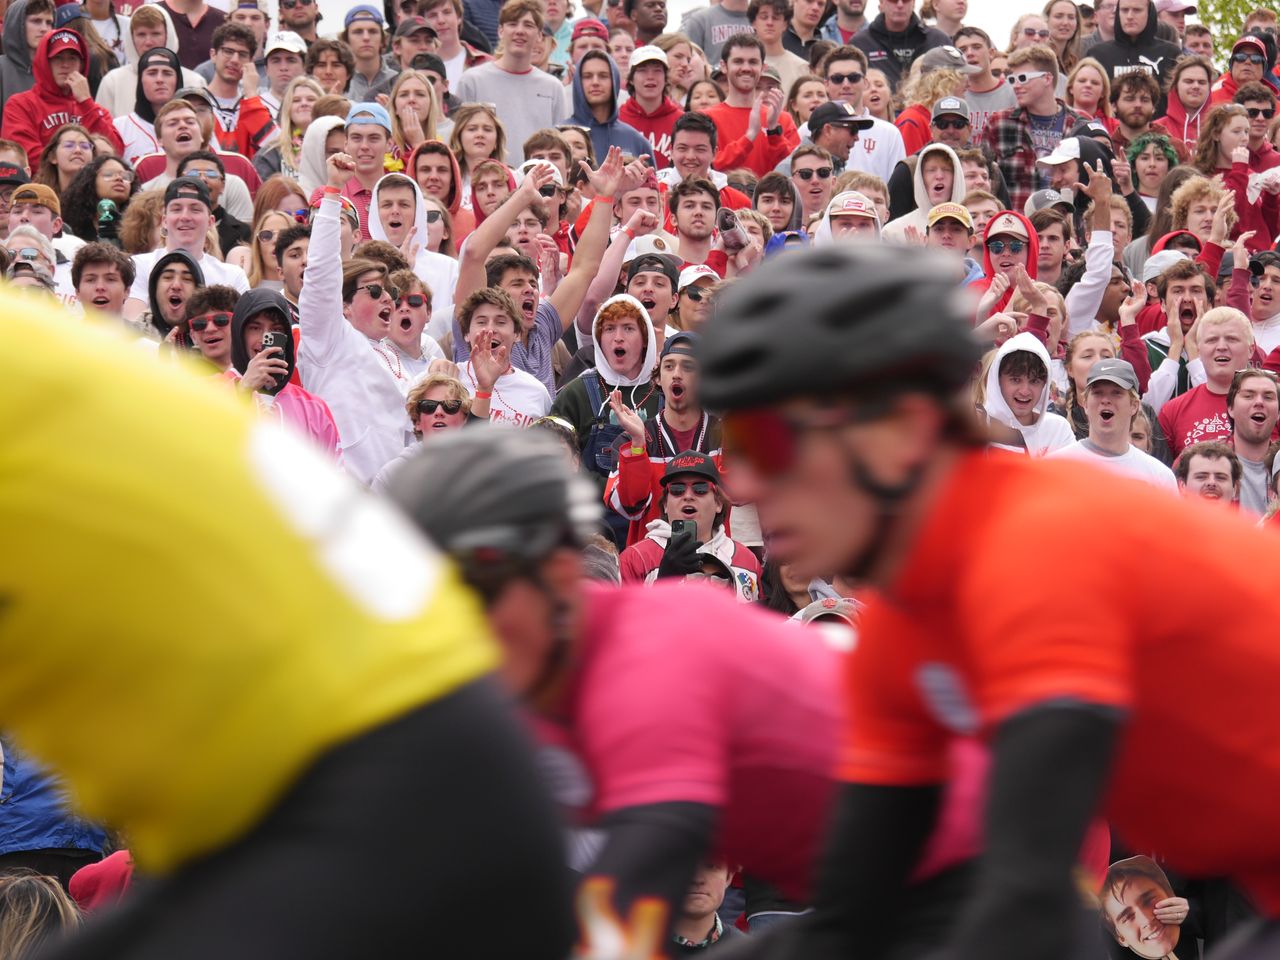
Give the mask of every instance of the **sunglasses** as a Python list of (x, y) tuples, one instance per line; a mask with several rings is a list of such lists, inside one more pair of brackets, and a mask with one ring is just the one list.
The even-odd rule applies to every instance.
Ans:
[(970, 124), (968, 120), (959, 117), (951, 118), (941, 117), (933, 119), (933, 125), (940, 130), (959, 130), (967, 128)]
[(1247, 115), (1251, 119), (1263, 118), (1270, 119), (1274, 117), (1275, 113), (1275, 108), (1246, 108)]
[(829, 179), (832, 175), (833, 167), (825, 166), (814, 169), (805, 169), (795, 170), (794, 174), (802, 180), (809, 181), (813, 179), (815, 175), (821, 180)]
[(280, 6), (284, 9), (294, 9), (295, 7), (302, 6), (304, 7), (312, 5), (312, 0), (280, 0)]
[(838, 73), (833, 73), (828, 76), (828, 82), (837, 85), (842, 85), (847, 82), (852, 84), (856, 84), (862, 82), (865, 74), (855, 71), (846, 74)]
[(444, 400), (422, 399), (417, 402), (416, 408), (419, 415), (433, 415), (438, 408), (443, 408), (444, 412), (449, 415), (457, 414), (462, 409), (463, 401), (456, 399)]
[(700, 302), (709, 295), (709, 290), (695, 285), (691, 285), (684, 290), (684, 295), (694, 302)]
[(712, 484), (708, 481), (698, 481), (691, 483), (675, 481), (667, 485), (668, 493), (677, 496), (683, 496), (691, 486), (695, 495), (704, 495), (710, 492)]
[(1026, 84), (1034, 80), (1049, 76), (1048, 71), (1027, 71), (1008, 75), (1010, 80), (1018, 84)]
[(999, 68), (992, 68), (991, 70), (992, 76), (998, 79), (1004, 78), (1007, 74), (1007, 71)]
[(1247, 63), (1255, 65), (1265, 65), (1265, 58), (1262, 54), (1239, 52), (1232, 55), (1231, 59), (1233, 63)]
[(395, 287), (378, 283), (370, 283), (356, 288), (357, 291), (362, 290), (366, 291), (369, 297), (374, 300), (380, 300), (385, 290), (393, 301), (398, 300), (400, 295), (398, 290)]
[(231, 322), (231, 314), (220, 312), (201, 315), (191, 320), (190, 327), (193, 331), (202, 332), (212, 323), (217, 327), (222, 328), (227, 327)]
[(257, 239), (262, 242), (269, 243), (273, 242), (277, 235), (277, 231), (270, 229), (262, 229), (257, 234)]
[(41, 253), (37, 248), (21, 248), (12, 253), (16, 261), (27, 261), (32, 262), (41, 258)]
[(757, 474), (764, 478), (771, 478), (783, 475), (794, 466), (801, 434), (809, 429), (830, 428), (857, 421), (858, 417), (851, 410), (843, 409), (814, 414), (805, 419), (788, 417), (772, 409), (759, 408), (727, 414), (722, 421), (722, 433), (725, 449), (744, 459)]
[(1032, 38), (1046, 39), (1050, 37), (1050, 31), (1047, 29), (1024, 28), (1022, 32), (1025, 37)]
[(218, 181), (223, 179), (222, 174), (215, 170), (185, 170), (182, 176), (194, 177), (208, 181)]
[(442, 219), (443, 215), (440, 210), (432, 209), (428, 209), (426, 213), (426, 223), (431, 224), (436, 223)]
[(988, 250), (997, 255), (1002, 254), (1006, 248), (1015, 255), (1021, 253), (1027, 245), (1024, 241), (1015, 239), (1007, 242), (1002, 240), (992, 240), (987, 243)]
[(406, 304), (410, 307), (415, 309), (420, 308), (425, 305), (426, 299), (424, 294), (409, 294), (401, 298), (398, 298), (395, 303), (397, 308)]

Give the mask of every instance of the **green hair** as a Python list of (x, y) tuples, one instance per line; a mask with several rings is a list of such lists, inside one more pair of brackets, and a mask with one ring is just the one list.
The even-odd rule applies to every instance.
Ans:
[(1153, 144), (1164, 154), (1168, 162), (1170, 169), (1178, 165), (1179, 161), (1167, 135), (1150, 131), (1141, 135), (1129, 145), (1125, 153), (1126, 158), (1130, 164), (1134, 163), (1137, 157), (1149, 146)]

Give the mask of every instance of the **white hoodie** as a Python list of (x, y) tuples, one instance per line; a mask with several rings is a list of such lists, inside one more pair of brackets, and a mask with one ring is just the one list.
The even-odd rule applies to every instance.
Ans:
[[(136, 65), (140, 57), (132, 39), (131, 18), (122, 25), (127, 62), (109, 71), (103, 76), (94, 100), (116, 118), (125, 117), (132, 113), (136, 105), (137, 71)], [(157, 4), (149, 4), (164, 17), (167, 35), (165, 46), (176, 54), (178, 50), (178, 36), (167, 11)], [(184, 67), (178, 88), (207, 86), (204, 78), (194, 71)]]
[(306, 197), (310, 198), (314, 191), (327, 184), (325, 143), (331, 131), (345, 126), (345, 120), (340, 117), (329, 115), (320, 118), (309, 124), (303, 138), (303, 142), (299, 152), (299, 175), (298, 179)]
[(387, 236), (378, 207), (379, 190), (388, 177), (404, 178), (413, 186), (415, 197), (414, 225), (417, 229), (413, 239), (419, 249), (413, 267), (414, 273), (428, 286), (432, 299), (432, 319), (429, 327), (448, 329), (448, 320), (453, 316), (454, 298), (459, 272), (459, 262), (449, 256), (426, 250), (427, 224), (427, 209), (422, 193), (417, 183), (408, 174), (386, 174), (375, 185), (369, 210), (368, 227), (371, 238), (378, 241), (387, 241)]
[[(604, 301), (596, 313), (592, 327), (596, 369), (607, 384), (619, 389), (650, 385), (652, 372), (657, 362), (656, 339), (651, 319), (641, 302), (628, 294), (618, 294)], [(600, 343), (601, 315), (607, 307), (618, 302), (626, 303), (636, 309), (644, 321), (647, 340), (645, 358), (636, 377), (628, 378), (614, 370), (610, 365)], [(631, 406), (635, 405), (628, 397), (625, 389), (622, 398)]]
[[(914, 226), (923, 236), (926, 232), (929, 212), (936, 203), (947, 202), (963, 203), (966, 193), (963, 169), (954, 151), (944, 144), (934, 143), (926, 146), (918, 154), (913, 175), (913, 189), (916, 206), (914, 210), (887, 223), (883, 232), (884, 239), (896, 242), (906, 242), (906, 227)], [(943, 200), (935, 201), (930, 197), (923, 180), (923, 169), (926, 158), (935, 153), (940, 153), (948, 158), (954, 172), (951, 196)]]
[(878, 213), (869, 198), (857, 191), (845, 191), (832, 197), (828, 204), (821, 221), (812, 234), (811, 245), (817, 247), (832, 245), (836, 242), (831, 225), (832, 213), (842, 209), (846, 200), (859, 200), (871, 210), (874, 216), (877, 239), (881, 236), (882, 228)]
[(999, 349), (989, 368), (986, 381), (986, 401), (985, 412), (990, 419), (1020, 431), (1026, 445), (1026, 452), (1033, 456), (1043, 456), (1073, 443), (1075, 439), (1071, 426), (1064, 417), (1046, 411), (1050, 391), (1048, 378), (1034, 407), (1037, 418), (1036, 422), (1028, 426), (1019, 422), (1006, 402), (1000, 389), (999, 376), (1001, 361), (1010, 354), (1019, 351), (1031, 353), (1041, 359), (1047, 373), (1050, 369), (1050, 359), (1046, 349), (1037, 337), (1026, 332), (1016, 335), (1005, 342)]

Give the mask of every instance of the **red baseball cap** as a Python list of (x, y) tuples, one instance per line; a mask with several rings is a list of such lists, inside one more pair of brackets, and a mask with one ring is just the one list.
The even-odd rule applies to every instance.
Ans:
[(83, 63), (84, 57), (85, 42), (78, 32), (68, 28), (60, 28), (53, 31), (47, 38), (46, 55), (50, 58), (66, 50), (71, 50), (79, 55)]
[(571, 37), (571, 42), (583, 36), (590, 36), (595, 37), (608, 42), (608, 31), (606, 27), (601, 21), (591, 18), (584, 18), (574, 25)]

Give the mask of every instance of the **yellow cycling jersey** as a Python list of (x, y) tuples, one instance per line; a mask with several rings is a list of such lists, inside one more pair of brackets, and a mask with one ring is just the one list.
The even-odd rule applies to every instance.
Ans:
[(160, 872), (229, 843), (255, 824), (310, 762), (330, 747), (450, 692), (493, 668), (497, 659), (478, 605), (449, 568), (389, 506), (360, 490), (300, 438), (253, 417), (228, 390), (87, 324), (71, 323), (56, 306), (7, 292), (0, 304), (0, 728), (60, 773), (83, 814), (123, 830), (140, 867)]

